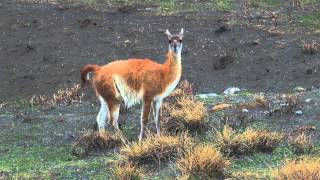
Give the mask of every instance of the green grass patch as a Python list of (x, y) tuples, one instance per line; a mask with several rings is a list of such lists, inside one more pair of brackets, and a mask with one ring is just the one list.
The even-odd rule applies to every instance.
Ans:
[(314, 12), (316, 13), (311, 13), (298, 16), (299, 21), (300, 25), (316, 33), (320, 33), (320, 13), (318, 12)]
[(256, 172), (258, 176), (262, 177), (266, 177), (271, 172), (271, 168), (280, 166), (286, 159), (291, 159), (295, 156), (291, 149), (286, 145), (282, 144), (281, 144), (271, 153), (260, 153), (260, 152), (237, 159), (235, 159), (231, 165), (231, 171), (237, 173), (237, 172), (246, 173), (254, 173)]

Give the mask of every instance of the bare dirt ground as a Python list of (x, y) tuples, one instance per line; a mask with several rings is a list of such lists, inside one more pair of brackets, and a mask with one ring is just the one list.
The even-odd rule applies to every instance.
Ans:
[(271, 30), (272, 24), (268, 31), (256, 26), (241, 24), (241, 18), (229, 13), (212, 13), (208, 15), (200, 15), (196, 13), (186, 13), (170, 16), (162, 16), (156, 15), (146, 7), (140, 6), (134, 6), (98, 11), (87, 7), (77, 6), (67, 8), (46, 3), (37, 4), (30, 2), (3, 0), (0, 7), (0, 60), (1, 64), (0, 77), (1, 86), (0, 95), (1, 99), (14, 99), (18, 97), (29, 97), (34, 94), (52, 94), (56, 89), (69, 86), (75, 82), (79, 82), (79, 69), (87, 63), (105, 64), (115, 59), (126, 59), (130, 57), (145, 58), (150, 58), (159, 62), (163, 62), (167, 47), (167, 40), (163, 32), (167, 28), (176, 33), (182, 26), (186, 30), (184, 43), (183, 60), (183, 78), (193, 83), (196, 92), (220, 92), (230, 86), (236, 86), (254, 91), (275, 92), (286, 92), (297, 86), (301, 86), (309, 88), (319, 84), (319, 53), (312, 55), (301, 53), (301, 40), (317, 40), (318, 36), (294, 32), (283, 33)]

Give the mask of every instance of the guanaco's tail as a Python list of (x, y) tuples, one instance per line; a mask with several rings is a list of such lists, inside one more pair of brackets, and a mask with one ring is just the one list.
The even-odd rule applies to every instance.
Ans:
[(89, 78), (88, 73), (90, 72), (94, 72), (94, 73), (101, 68), (97, 65), (93, 64), (87, 64), (89, 65), (85, 65), (80, 71), (81, 76), (81, 80), (84, 87), (88, 82)]

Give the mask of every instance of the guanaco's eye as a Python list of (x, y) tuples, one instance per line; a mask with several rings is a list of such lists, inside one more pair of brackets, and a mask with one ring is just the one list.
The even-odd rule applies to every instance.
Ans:
[(181, 43), (182, 41), (180, 38), (179, 42)]
[(169, 40), (169, 44), (170, 43), (173, 41)]

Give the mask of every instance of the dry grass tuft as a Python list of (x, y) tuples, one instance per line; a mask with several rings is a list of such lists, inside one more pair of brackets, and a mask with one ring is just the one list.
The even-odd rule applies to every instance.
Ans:
[(181, 81), (180, 83), (174, 91), (165, 99), (165, 103), (170, 104), (172, 105), (177, 103), (177, 100), (181, 98), (185, 98), (194, 99), (193, 91), (192, 86), (187, 80), (183, 80), (185, 81)]
[(169, 106), (166, 110), (168, 115), (163, 122), (163, 127), (169, 132), (181, 132), (190, 130), (193, 131), (199, 131), (205, 128), (205, 117), (207, 116), (205, 107), (204, 106), (202, 102), (193, 100), (188, 98), (179, 98), (175, 106)]
[(318, 49), (317, 47), (317, 43), (315, 42), (310, 43), (302, 42), (302, 53), (307, 54), (314, 54), (316, 53)]
[(225, 126), (222, 132), (218, 132), (216, 135), (215, 139), (216, 145), (220, 150), (223, 154), (230, 155), (242, 155), (251, 153), (255, 151), (269, 151), (267, 152), (273, 151), (275, 147), (276, 147), (283, 137), (280, 134), (276, 133), (270, 133), (266, 131), (262, 130), (256, 131), (250, 128), (246, 129), (245, 131), (241, 133), (237, 133), (230, 128), (229, 126)]
[(83, 95), (81, 92), (81, 88), (80, 84), (74, 84), (72, 87), (64, 89), (61, 89), (59, 90), (50, 97), (42, 95), (38, 95), (38, 96), (35, 95), (31, 97), (30, 103), (33, 105), (51, 105), (62, 104), (69, 105), (81, 102)]
[(143, 179), (143, 173), (142, 169), (138, 168), (134, 165), (129, 163), (125, 163), (127, 164), (117, 166), (113, 169), (113, 173), (114, 179), (121, 180), (139, 180)]
[(301, 110), (303, 107), (304, 103), (302, 99), (302, 98), (297, 95), (288, 95), (290, 96), (285, 96), (283, 100), (284, 101), (283, 104), (281, 111), (288, 114), (293, 114), (296, 112), (294, 111)]
[(187, 135), (180, 136), (172, 136), (164, 135), (160, 136), (154, 135), (150, 135), (144, 139), (140, 142), (135, 142), (127, 147), (123, 147), (120, 151), (126, 161), (128, 161), (138, 165), (145, 164), (152, 162), (157, 162), (164, 161), (170, 159), (179, 157), (183, 151), (189, 147), (193, 144), (191, 140)]
[(205, 107), (201, 101), (196, 101), (192, 92), (192, 85), (187, 81), (182, 81), (176, 90), (172, 93), (170, 95), (165, 101), (162, 107), (162, 116), (163, 118), (162, 122), (163, 128), (170, 132), (174, 132), (174, 133), (178, 132), (189, 131), (189, 130), (194, 131), (202, 130), (205, 126), (205, 118), (207, 115)]
[(274, 179), (283, 180), (299, 179), (312, 180), (316, 180), (320, 179), (320, 158), (314, 159), (308, 159), (304, 158), (304, 159), (297, 161), (290, 161), (286, 163), (280, 168), (277, 170), (273, 172)]
[(177, 163), (177, 166), (181, 173), (183, 177), (187, 177), (189, 179), (199, 179), (197, 178), (204, 179), (202, 178), (207, 179), (218, 177), (223, 177), (226, 175), (228, 167), (230, 163), (227, 159), (224, 158), (220, 152), (216, 149), (210, 146), (208, 146), (200, 145), (190, 149), (185, 153), (184, 157), (180, 159)]
[(291, 137), (289, 140), (289, 142), (293, 149), (295, 153), (299, 154), (310, 153), (314, 146), (309, 138), (303, 133), (295, 137)]
[(120, 147), (122, 144), (122, 142), (119, 134), (112, 135), (106, 132), (106, 133), (93, 132), (89, 132), (79, 137), (73, 145), (72, 148), (72, 154), (76, 156), (84, 156), (89, 154), (90, 152), (95, 151), (103, 151), (117, 147)]

